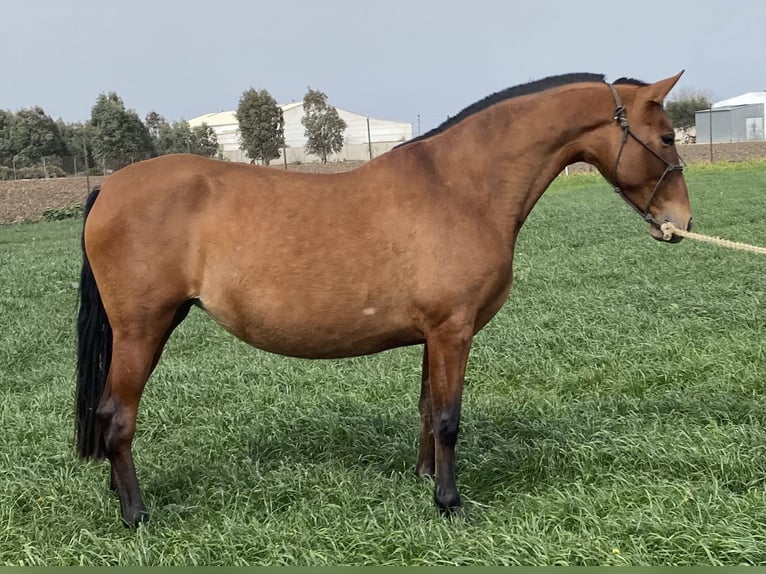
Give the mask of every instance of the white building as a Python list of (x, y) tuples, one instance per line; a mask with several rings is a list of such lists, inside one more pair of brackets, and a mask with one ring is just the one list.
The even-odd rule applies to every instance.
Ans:
[(761, 92), (750, 92), (712, 104), (713, 109), (719, 108), (740, 106), (741, 105), (766, 104), (766, 91)]
[[(327, 161), (367, 160), (382, 154), (412, 137), (412, 125), (408, 123), (369, 118), (337, 107), (338, 114), (346, 123), (346, 129), (344, 133), (344, 147), (340, 152), (329, 157)], [(250, 161), (245, 152), (240, 149), (239, 128), (234, 111), (224, 111), (216, 113), (205, 114), (187, 121), (192, 128), (205, 123), (215, 131), (224, 157), (233, 161), (246, 162)], [(287, 163), (309, 163), (321, 161), (318, 156), (310, 155), (305, 152), (306, 138), (301, 120), (304, 114), (302, 103), (293, 103), (280, 106), (283, 110)], [(273, 161), (272, 165), (284, 162), (284, 157)]]
[(766, 134), (764, 128), (766, 124), (766, 92), (751, 92), (714, 103), (709, 110), (700, 110), (695, 113), (695, 120), (697, 139), (698, 143), (712, 142), (717, 143), (736, 142), (766, 139)]

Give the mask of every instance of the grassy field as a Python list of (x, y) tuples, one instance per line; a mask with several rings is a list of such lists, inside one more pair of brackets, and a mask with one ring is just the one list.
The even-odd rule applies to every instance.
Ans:
[[(519, 239), (513, 296), (500, 313), (476, 339), (468, 369), (457, 469), (468, 518), (446, 521), (432, 506), (432, 483), (415, 477), (420, 348), (404, 349), (352, 360), (312, 362), (267, 355), (237, 341), (196, 310), (176, 332), (144, 396), (134, 452), (152, 523), (135, 531), (122, 528), (117, 502), (108, 489), (107, 466), (78, 462), (73, 454), (74, 324), (80, 256), (77, 221), (0, 226), (0, 564), (232, 565), (237, 564), (537, 564), (637, 565), (766, 563), (766, 344), (766, 258), (685, 241), (672, 247), (651, 240), (643, 223), (600, 179), (585, 175), (559, 180), (535, 208)], [(766, 245), (766, 163), (688, 170), (697, 231)]]

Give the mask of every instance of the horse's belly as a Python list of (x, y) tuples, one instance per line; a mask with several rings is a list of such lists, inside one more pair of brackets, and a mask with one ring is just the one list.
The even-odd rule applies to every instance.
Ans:
[(304, 358), (342, 358), (370, 354), (397, 347), (421, 343), (425, 338), (406, 316), (371, 306), (353, 310), (340, 307), (311, 308), (304, 303), (284, 304), (270, 304), (256, 303), (245, 306), (221, 306), (202, 300), (203, 307), (222, 326), (240, 339), (257, 348), (270, 352), (288, 356)]

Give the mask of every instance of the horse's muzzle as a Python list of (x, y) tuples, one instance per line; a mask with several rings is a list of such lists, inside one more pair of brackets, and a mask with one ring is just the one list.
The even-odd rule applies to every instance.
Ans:
[[(650, 235), (656, 240), (667, 243), (675, 244), (680, 242), (683, 238), (683, 237), (673, 234), (670, 238), (666, 238), (662, 230), (656, 225), (653, 222), (650, 226)], [(689, 218), (687, 225), (684, 227), (677, 225), (671, 221), (675, 225), (680, 229), (684, 229), (687, 231), (691, 231), (692, 227), (692, 218)]]

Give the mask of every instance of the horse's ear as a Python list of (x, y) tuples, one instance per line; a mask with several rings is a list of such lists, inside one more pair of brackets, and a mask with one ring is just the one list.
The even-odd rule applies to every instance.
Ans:
[(676, 75), (649, 85), (643, 88), (646, 94), (647, 100), (662, 105), (664, 100), (683, 74), (685, 70), (683, 70)]

